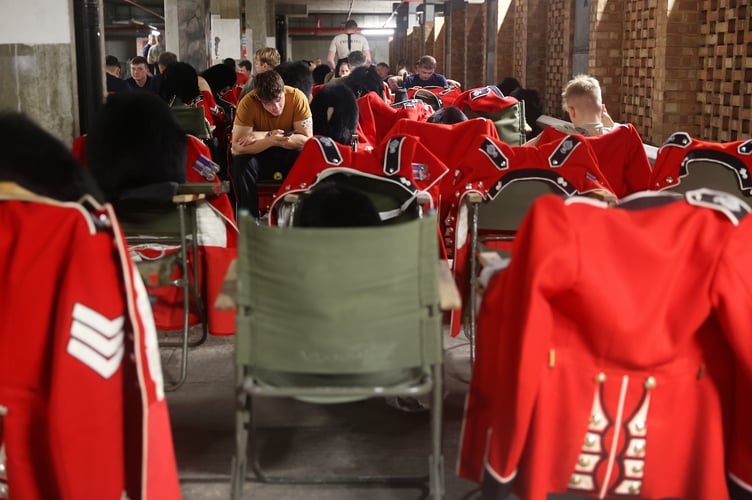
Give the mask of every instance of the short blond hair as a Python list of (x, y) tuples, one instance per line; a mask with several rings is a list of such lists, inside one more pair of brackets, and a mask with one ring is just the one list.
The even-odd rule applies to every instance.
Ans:
[(264, 47), (256, 50), (255, 55), (259, 62), (268, 64), (269, 66), (273, 68), (279, 65), (281, 61), (281, 56), (277, 49), (273, 47)]
[(602, 94), (600, 85), (597, 79), (591, 76), (583, 74), (579, 74), (566, 84), (562, 93), (562, 106), (564, 111), (567, 112), (569, 106), (578, 107), (584, 107), (591, 112), (599, 112), (602, 107)]

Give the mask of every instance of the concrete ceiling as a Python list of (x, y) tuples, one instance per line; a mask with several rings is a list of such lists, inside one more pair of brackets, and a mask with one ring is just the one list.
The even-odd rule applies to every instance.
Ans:
[(393, 11), (393, 5), (400, 2), (379, 0), (280, 0), (275, 2), (276, 8), (286, 5), (306, 5), (309, 14), (365, 14), (388, 15)]

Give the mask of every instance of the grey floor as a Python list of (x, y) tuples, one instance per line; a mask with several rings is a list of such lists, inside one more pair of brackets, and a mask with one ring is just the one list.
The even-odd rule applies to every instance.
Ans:
[[(383, 399), (336, 405), (313, 405), (289, 399), (273, 398), (255, 398), (254, 403), (258, 425), (261, 463), (268, 473), (286, 473), (315, 475), (350, 474), (424, 474), (427, 470), (429, 444), (429, 413), (406, 413), (387, 406)], [(210, 337), (206, 343), (189, 351), (188, 380), (180, 389), (167, 395), (183, 497), (187, 500), (224, 500), (229, 498), (231, 461), (234, 451), (233, 337)], [(445, 335), (445, 384), (448, 392), (444, 402), (443, 446), (445, 463), (445, 498), (451, 500), (475, 500), (480, 498), (476, 485), (458, 478), (454, 472), (464, 402), (469, 374), (469, 346), (463, 336), (453, 338)], [(427, 492), (418, 487), (359, 487), (344, 485), (284, 485), (259, 483), (249, 472), (244, 488), (244, 499), (265, 500), (307, 499), (320, 500), (415, 500), (429, 497)], [(173, 350), (162, 348), (162, 359), (166, 382), (173, 380), (179, 369), (179, 354)]]

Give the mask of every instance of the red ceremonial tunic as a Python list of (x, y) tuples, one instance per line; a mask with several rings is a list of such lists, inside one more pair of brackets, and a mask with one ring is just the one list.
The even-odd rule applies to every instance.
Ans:
[[(456, 283), (463, 294), (467, 294), (469, 251), (469, 225), (465, 199), (471, 193), (476, 193), (489, 202), (494, 199), (509, 185), (520, 180), (533, 178), (547, 182), (556, 187), (565, 196), (580, 194), (605, 194), (613, 192), (598, 167), (598, 163), (593, 151), (582, 136), (571, 135), (559, 141), (533, 147), (527, 146), (511, 146), (497, 139), (485, 135), (466, 142), (465, 153), (454, 171), (453, 188), (449, 194), (442, 199), (442, 219), (441, 224), (446, 248), (454, 259), (453, 268)], [(458, 335), (462, 315), (460, 309), (452, 312), (452, 335)]]
[(751, 409), (752, 353), (750, 349), (752, 278), (747, 268), (752, 256), (752, 217), (745, 217), (751, 208), (735, 197), (718, 191), (698, 190), (686, 195), (642, 192), (615, 208), (584, 197), (563, 198), (547, 195), (535, 201), (516, 237), (510, 266), (490, 280), (478, 317), (477, 353), (465, 412), (458, 475), (482, 483), (487, 499), (505, 499), (510, 491), (527, 500), (545, 500), (550, 493), (567, 493), (596, 498), (682, 499), (687, 500), (728, 500), (727, 479), (747, 497), (752, 494), (752, 427), (748, 422)]
[[(618, 198), (640, 191), (650, 189), (650, 180), (652, 169), (639, 134), (632, 124), (620, 124), (601, 136), (586, 136), (585, 140), (589, 143), (598, 159), (599, 167)], [(566, 134), (553, 127), (546, 127), (539, 137), (539, 144), (561, 140)]]
[(448, 172), (446, 165), (414, 137), (405, 135), (391, 135), (384, 140), (382, 144), (373, 149), (353, 151), (351, 147), (340, 144), (327, 137), (315, 137), (307, 141), (300, 154), (273, 201), (270, 220), (271, 225), (276, 223), (275, 206), (286, 194), (306, 191), (320, 181), (333, 174), (344, 173), (369, 177), (394, 184), (405, 190), (407, 198), (413, 198), (421, 191), (431, 193), (435, 205), (438, 198), (438, 187), (442, 179)]
[(690, 173), (693, 162), (701, 159), (710, 161), (730, 170), (737, 176), (740, 190), (747, 196), (752, 195), (752, 139), (722, 143), (703, 141), (691, 138), (686, 132), (676, 132), (660, 147), (649, 184), (651, 189), (658, 190), (668, 189), (681, 183), (682, 179)]
[(10, 499), (41, 500), (61, 498), (81, 500), (119, 499), (164, 500), (181, 498), (155, 330), (144, 287), (130, 260), (122, 234), (110, 206), (101, 207), (89, 199), (79, 203), (65, 203), (39, 197), (8, 183), (0, 184), (0, 265), (2, 269), (2, 328), (0, 332), (0, 460), (6, 468), (0, 483), (6, 482)]

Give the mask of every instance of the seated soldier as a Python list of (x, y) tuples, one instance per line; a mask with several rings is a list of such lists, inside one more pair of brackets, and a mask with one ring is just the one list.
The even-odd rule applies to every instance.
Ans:
[[(0, 392), (3, 411), (0, 415), (0, 484), (15, 498), (92, 498), (139, 498), (180, 499), (180, 493), (154, 325), (143, 285), (134, 274), (116, 218), (91, 178), (61, 142), (20, 113), (0, 111), (0, 135), (3, 147), (0, 165), (0, 254), (3, 326), (0, 330)], [(130, 435), (132, 439), (112, 439)]]
[(247, 208), (253, 216), (259, 217), (258, 197), (255, 183), (259, 180), (282, 180), (289, 171), (307, 140), (312, 136), (312, 120), (308, 99), (302, 91), (285, 85), (280, 75), (275, 71), (268, 71), (256, 76), (254, 90), (245, 96), (239, 104), (233, 128), (232, 139), (232, 151), (235, 157), (230, 170), (237, 203), (240, 208)]
[(400, 87), (407, 89), (415, 86), (426, 87), (448, 87), (449, 85), (446, 76), (435, 73), (437, 62), (433, 56), (425, 55), (420, 58), (416, 64), (416, 73), (411, 75), (403, 76), (393, 76), (388, 79), (389, 86), (394, 90)]
[(599, 162), (599, 166), (617, 197), (621, 198), (636, 192), (649, 189), (652, 170), (639, 133), (632, 124), (615, 124), (607, 112), (602, 102), (600, 85), (594, 77), (579, 75), (566, 84), (562, 95), (564, 108), (570, 116), (572, 124), (561, 127), (548, 127), (538, 136), (526, 144), (529, 145), (541, 144), (559, 140), (570, 132), (584, 135), (594, 150)]

